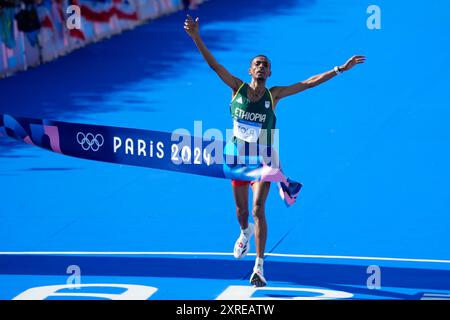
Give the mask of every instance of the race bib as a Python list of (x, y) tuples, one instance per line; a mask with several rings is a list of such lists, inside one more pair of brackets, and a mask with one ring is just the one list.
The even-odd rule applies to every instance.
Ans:
[(234, 136), (240, 139), (250, 143), (255, 143), (257, 142), (261, 132), (262, 124), (260, 124), (253, 122), (246, 121), (239, 119), (235, 119), (234, 121), (233, 128), (233, 132)]

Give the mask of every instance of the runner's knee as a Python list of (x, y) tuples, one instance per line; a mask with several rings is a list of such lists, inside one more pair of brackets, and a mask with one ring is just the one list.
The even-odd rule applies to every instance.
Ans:
[(252, 214), (254, 219), (261, 219), (265, 218), (265, 210), (264, 205), (258, 204), (257, 203), (253, 205)]
[(249, 215), (249, 211), (248, 208), (242, 207), (236, 207), (236, 213), (238, 216), (242, 216), (244, 217)]

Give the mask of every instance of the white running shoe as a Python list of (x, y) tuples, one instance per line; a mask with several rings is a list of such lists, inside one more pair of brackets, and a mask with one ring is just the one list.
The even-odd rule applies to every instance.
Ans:
[(248, 227), (245, 231), (246, 232), (242, 231), (239, 237), (236, 241), (234, 248), (234, 257), (238, 259), (243, 258), (246, 256), (249, 251), (250, 247), (250, 240), (254, 232), (254, 224), (250, 223), (249, 222)]
[(267, 285), (267, 282), (265, 278), (264, 279), (263, 270), (261, 269), (254, 269), (254, 271), (251, 276), (250, 279), (250, 283), (255, 287), (263, 287)]

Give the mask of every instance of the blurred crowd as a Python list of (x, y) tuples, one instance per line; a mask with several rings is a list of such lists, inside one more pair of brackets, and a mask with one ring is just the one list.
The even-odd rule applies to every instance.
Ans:
[(19, 31), (27, 32), (31, 32), (37, 30), (41, 27), (41, 24), (35, 6), (42, 4), (43, 0), (0, 0), (0, 34), (6, 43), (5, 39), (9, 36), (7, 34), (11, 32), (12, 24), (13, 19), (17, 20), (18, 26)]
[[(72, 51), (89, 44), (133, 28), (149, 20), (183, 9), (193, 9), (204, 0), (0, 0), (0, 78), (10, 75), (14, 73), (55, 59)], [(80, 9), (79, 23), (75, 26), (72, 24), (68, 27), (69, 18), (72, 14), (66, 10), (71, 5), (77, 5)]]
[[(19, 7), (27, 5), (40, 4), (45, 0), (0, 0), (0, 10), (3, 8), (7, 7), (11, 8), (12, 7)], [(196, 8), (197, 4), (201, 1), (193, 0), (182, 0), (183, 5), (185, 9), (189, 8), (192, 9)], [(55, 1), (58, 2), (58, 0)]]
[(23, 5), (29, 5), (38, 4), (42, 3), (43, 0), (0, 0), (0, 9), (4, 8), (5, 7), (19, 7)]

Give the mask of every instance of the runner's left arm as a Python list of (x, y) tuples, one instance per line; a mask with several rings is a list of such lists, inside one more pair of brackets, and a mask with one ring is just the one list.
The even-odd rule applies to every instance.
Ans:
[[(285, 97), (296, 94), (303, 91), (314, 87), (327, 81), (331, 79), (337, 75), (336, 71), (334, 69), (311, 77), (306, 80), (297, 83), (289, 86), (278, 86), (270, 88), (274, 101), (277, 101)], [(344, 72), (349, 70), (357, 64), (365, 63), (365, 56), (359, 55), (355, 55), (348, 60), (345, 64), (339, 67), (339, 72)]]

